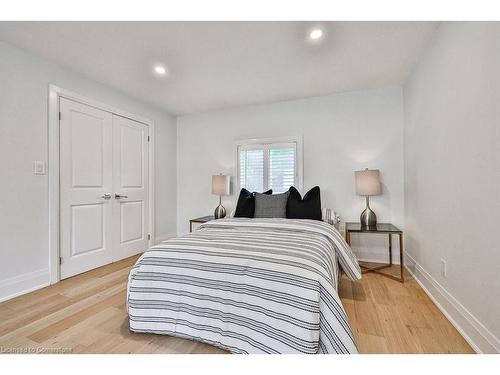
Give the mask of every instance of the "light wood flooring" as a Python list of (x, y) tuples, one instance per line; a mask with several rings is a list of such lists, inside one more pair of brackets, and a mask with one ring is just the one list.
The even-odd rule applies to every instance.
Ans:
[[(127, 275), (137, 256), (76, 276), (40, 290), (0, 303), (0, 346), (3, 352), (11, 348), (38, 350), (45, 352), (97, 353), (226, 353), (220, 349), (201, 343), (172, 337), (149, 334), (130, 333), (125, 306)], [(361, 353), (473, 353), (471, 348), (409, 275), (408, 281), (404, 284), (373, 274), (365, 274), (361, 282), (353, 283), (343, 277), (339, 293), (349, 317)]]
[[(342, 278), (339, 293), (358, 344), (358, 350), (362, 353), (475, 353), (459, 333), (434, 304), (410, 274), (405, 269), (405, 284), (373, 273), (364, 273), (361, 282), (352, 282), (345, 277)], [(383, 271), (399, 276), (399, 265)]]

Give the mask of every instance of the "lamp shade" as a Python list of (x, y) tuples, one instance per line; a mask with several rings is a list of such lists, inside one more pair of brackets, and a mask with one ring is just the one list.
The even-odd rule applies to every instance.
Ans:
[(212, 178), (212, 194), (221, 196), (222, 195), (229, 195), (230, 193), (230, 176), (222, 175), (213, 175)]
[(356, 171), (355, 172), (356, 195), (369, 196), (377, 195), (381, 194), (381, 190), (380, 175), (379, 170), (374, 170), (364, 169), (366, 170)]

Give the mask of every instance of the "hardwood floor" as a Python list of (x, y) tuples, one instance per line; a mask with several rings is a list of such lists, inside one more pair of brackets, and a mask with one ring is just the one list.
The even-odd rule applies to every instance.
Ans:
[[(433, 303), (409, 273), (405, 270), (405, 284), (373, 273), (364, 273), (361, 282), (353, 283), (345, 277), (342, 278), (339, 293), (358, 344), (358, 350), (362, 353), (474, 353), (474, 351), (453, 326)], [(386, 271), (398, 276), (399, 266), (394, 266)]]
[[(225, 353), (224, 351), (202, 343), (166, 336), (133, 333), (129, 331), (125, 303), (127, 275), (137, 256), (76, 276), (53, 285), (0, 304), (0, 346), (3, 353), (16, 347), (20, 351), (70, 353)], [(408, 275), (408, 281), (404, 284), (373, 274), (365, 274), (361, 282), (353, 283), (344, 277), (341, 283), (340, 294), (345, 307), (361, 353), (473, 353), (472, 349), (425, 294), (414, 280)]]

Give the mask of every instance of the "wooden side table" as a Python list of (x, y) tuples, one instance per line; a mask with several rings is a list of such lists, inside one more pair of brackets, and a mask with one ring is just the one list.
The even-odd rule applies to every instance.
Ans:
[(205, 216), (193, 219), (190, 219), (190, 232), (192, 232), (192, 227), (193, 223), (205, 223), (207, 222), (215, 219), (216, 218), (212, 215), (213, 216)]
[[(351, 242), (351, 233), (367, 234), (388, 234), (389, 242), (388, 251), (389, 249), (389, 263), (374, 267), (368, 267), (361, 265), (363, 273), (369, 272), (373, 272), (404, 283), (403, 248), (403, 231), (390, 223), (381, 223), (376, 225), (376, 228), (370, 229), (362, 227), (360, 223), (346, 223), (345, 229), (346, 231), (346, 241), (350, 246)], [(400, 260), (400, 277), (398, 277), (381, 272), (380, 270), (391, 267), (393, 265), (392, 258), (392, 235), (394, 234), (399, 236)]]

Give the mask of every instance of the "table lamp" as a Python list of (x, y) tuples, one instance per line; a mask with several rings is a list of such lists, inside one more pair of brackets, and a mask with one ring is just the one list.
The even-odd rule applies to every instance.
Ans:
[(376, 214), (372, 211), (369, 205), (369, 197), (382, 194), (381, 193), (380, 173), (378, 169), (372, 170), (367, 169), (355, 172), (355, 176), (356, 194), (362, 196), (366, 196), (366, 209), (361, 213), (360, 220), (361, 226), (366, 229), (376, 229), (377, 219)]
[(230, 194), (230, 176), (222, 175), (212, 175), (212, 194), (219, 195), (219, 204), (215, 210), (214, 215), (215, 219), (225, 218), (226, 212), (225, 208), (221, 205), (221, 196)]

